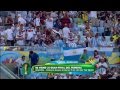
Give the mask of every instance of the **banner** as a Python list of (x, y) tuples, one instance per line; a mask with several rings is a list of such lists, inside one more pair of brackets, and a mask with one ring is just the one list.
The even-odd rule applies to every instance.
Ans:
[(79, 60), (80, 59), (80, 55), (83, 54), (84, 49), (86, 49), (89, 56), (89, 57), (94, 55), (94, 50), (100, 51), (99, 52), (100, 55), (103, 51), (104, 52), (106, 56), (110, 57), (112, 55), (113, 49), (114, 48), (92, 48), (88, 47), (86, 48), (64, 48), (63, 52), (64, 54), (64, 59), (67, 60)]
[[(39, 63), (37, 64), (41, 63), (39, 64), (43, 64), (51, 62), (51, 59), (55, 59), (54, 60), (59, 62), (60, 61), (75, 61), (79, 63), (78, 61), (79, 61), (80, 56), (83, 52), (84, 49), (87, 49), (88, 53), (88, 54), (90, 57), (94, 55), (93, 54), (94, 50), (98, 50), (100, 52), (98, 53), (105, 52), (105, 54), (108, 58), (108, 62), (111, 64), (119, 64), (120, 62), (120, 60), (119, 53), (111, 51), (114, 49), (112, 48), (99, 48), (101, 49), (95, 48), (81, 48), (71, 49), (72, 48), (67, 49), (69, 48), (65, 49), (64, 47), (63, 52), (60, 48), (56, 49), (58, 48), (51, 48), (53, 49), (49, 49), (46, 51), (33, 51), (36, 52), (39, 56)], [(26, 60), (29, 61), (29, 51), (1, 51), (0, 56), (0, 62), (5, 63), (14, 63), (16, 59), (20, 58), (23, 54), (24, 55), (26, 56)]]
[(32, 67), (32, 71), (35, 72), (41, 72), (54, 73), (62, 73), (69, 74), (71, 71), (71, 73), (74, 72), (89, 72), (87, 73), (92, 72), (92, 74), (95, 70), (95, 66), (88, 64), (47, 64), (45, 65), (36, 65)]

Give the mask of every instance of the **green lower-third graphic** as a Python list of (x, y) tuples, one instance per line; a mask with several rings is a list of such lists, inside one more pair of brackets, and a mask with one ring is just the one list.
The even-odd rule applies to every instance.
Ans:
[(24, 63), (26, 64), (23, 64), (22, 69), (22, 74), (25, 75), (29, 75), (31, 72), (31, 68), (29, 64), (28, 63)]

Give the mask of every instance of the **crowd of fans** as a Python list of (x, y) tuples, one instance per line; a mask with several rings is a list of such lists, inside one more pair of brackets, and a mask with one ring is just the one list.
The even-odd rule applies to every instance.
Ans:
[[(4, 25), (0, 27), (0, 45), (3, 46), (29, 46), (40, 47), (38, 46), (49, 47), (55, 46), (60, 47), (115, 47), (115, 46), (119, 47), (120, 43), (120, 35), (119, 37), (120, 31), (120, 12), (118, 11), (48, 11), (17, 11), (14, 13), (10, 13), (7, 17), (6, 15), (5, 20), (2, 20), (2, 17), (0, 17), (0, 25)], [(4, 27), (6, 27), (6, 28), (2, 28)]]

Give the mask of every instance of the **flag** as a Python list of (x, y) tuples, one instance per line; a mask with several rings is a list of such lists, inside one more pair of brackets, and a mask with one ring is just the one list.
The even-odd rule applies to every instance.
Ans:
[(83, 52), (84, 48), (64, 48), (63, 51), (64, 56), (64, 60), (77, 60), (78, 61), (80, 57), (80, 56)]
[[(65, 47), (64, 49), (63, 47), (64, 60), (72, 60), (77, 61), (81, 58), (80, 57), (83, 53), (84, 49), (86, 49), (88, 54), (88, 58), (90, 55), (90, 57), (94, 55), (94, 50), (96, 50), (100, 52), (105, 52), (106, 57), (107, 56), (111, 56), (112, 54), (113, 48), (99, 48), (95, 47), (91, 48), (90, 47), (84, 48), (71, 48)], [(91, 62), (91, 61), (90, 60), (90, 62)]]

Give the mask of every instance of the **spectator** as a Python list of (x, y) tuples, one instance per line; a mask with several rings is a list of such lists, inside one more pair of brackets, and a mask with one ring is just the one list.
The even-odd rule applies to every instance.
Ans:
[(102, 52), (101, 55), (100, 59), (101, 58), (107, 58), (106, 54), (104, 53), (106, 52)]
[(81, 39), (80, 35), (78, 35), (78, 39), (77, 43), (78, 47), (86, 47), (85, 42), (81, 40)]
[(85, 48), (83, 52), (83, 53), (80, 58), (80, 61), (84, 63), (88, 60), (89, 57), (88, 56), (87, 50)]
[(75, 41), (73, 33), (69, 33), (69, 37), (67, 38), (67, 42), (66, 42), (68, 45), (68, 47), (77, 47), (77, 45)]
[(110, 33), (111, 25), (110, 26), (111, 22), (112, 21), (106, 20), (104, 25), (105, 29), (105, 34), (106, 36), (110, 36), (110, 35), (111, 31)]
[(45, 48), (46, 47), (51, 47), (53, 42), (52, 41), (50, 37), (46, 37), (44, 41)]
[(107, 42), (105, 37), (102, 37), (102, 40), (100, 42), (100, 47), (108, 47), (108, 42)]
[(47, 19), (45, 21), (47, 30), (48, 29), (52, 29), (53, 27), (53, 18), (51, 16), (47, 15)]
[(119, 49), (120, 47), (120, 37), (119, 37), (116, 42), (117, 43), (115, 43), (117, 48)]
[(43, 29), (45, 25), (46, 15), (45, 13), (40, 13), (43, 15), (40, 16), (41, 28)]
[(84, 23), (82, 19), (82, 16), (80, 14), (77, 19), (77, 23), (79, 30), (83, 30), (82, 31), (86, 28), (84, 28)]
[(108, 45), (110, 47), (115, 47), (115, 44), (112, 37), (111, 36), (110, 41)]
[(59, 19), (57, 19), (55, 24), (54, 27), (60, 29), (62, 29), (61, 23)]
[(67, 24), (65, 24), (65, 27), (63, 29), (63, 38), (67, 39), (69, 36), (70, 30), (67, 26)]
[(38, 12), (36, 15), (36, 17), (34, 21), (36, 27), (40, 27), (40, 16)]
[(21, 14), (18, 14), (18, 23), (19, 25), (23, 24), (25, 27), (26, 23), (26, 20), (22, 18)]
[(118, 36), (119, 33), (118, 34), (115, 30), (112, 36), (114, 42), (116, 42), (119, 37), (119, 34)]
[(22, 46), (26, 45), (25, 44), (25, 40), (26, 36), (25, 29), (23, 27), (23, 23), (22, 25), (21, 23), (20, 28), (16, 34), (16, 40), (17, 40), (16, 44)]
[(14, 22), (13, 17), (12, 19), (11, 15), (9, 15), (7, 16), (5, 21), (6, 25), (12, 25)]
[(14, 46), (14, 42), (13, 33), (13, 29), (12, 31), (11, 26), (9, 26), (7, 30), (5, 32), (7, 39), (7, 45), (10, 46)]
[(92, 37), (91, 42), (92, 47), (98, 47), (99, 45), (100, 39), (98, 35), (98, 33), (94, 36), (96, 37)]
[(86, 22), (88, 21), (88, 12), (86, 11), (84, 11), (81, 13), (83, 21)]
[(26, 64), (25, 57), (26, 56), (22, 56), (22, 57), (17, 59), (15, 62), (16, 63), (15, 70), (15, 74), (18, 74), (19, 73), (21, 77), (20, 68), (22, 68), (22, 66), (25, 62)]
[(14, 42), (16, 42), (16, 34), (18, 31), (19, 29), (17, 21), (15, 24), (14, 22), (14, 25), (12, 27), (13, 32)]
[(27, 35), (26, 38), (26, 44), (29, 45), (30, 45), (30, 41), (34, 38), (36, 33), (35, 34), (35, 29), (30, 25), (32, 24), (29, 24), (29, 28), (27, 29), (26, 34)]
[(59, 47), (63, 47), (63, 42), (60, 38), (60, 35), (57, 35), (56, 38), (55, 43), (54, 41), (55, 46)]
[(86, 47), (91, 47), (92, 45), (91, 46), (91, 41), (92, 37), (91, 36), (89, 33), (87, 33), (85, 39)]
[(91, 30), (91, 27), (90, 22), (85, 22), (85, 26), (84, 33), (85, 35), (89, 33), (92, 38), (93, 34)]
[(69, 17), (67, 13), (64, 13), (64, 17), (60, 19), (62, 20), (60, 20), (63, 28), (64, 27), (66, 27), (64, 26), (69, 27), (70, 21)]
[(99, 61), (100, 57), (100, 56), (97, 50), (94, 50), (94, 57), (92, 58), (96, 59), (97, 63)]
[(101, 58), (99, 61), (98, 65), (97, 63), (98, 73), (101, 75), (105, 75), (107, 71), (108, 67), (108, 65), (105, 60), (105, 58)]
[(29, 58), (31, 62), (31, 66), (36, 65), (38, 64), (39, 58), (38, 54), (32, 51), (30, 51), (29, 54)]

